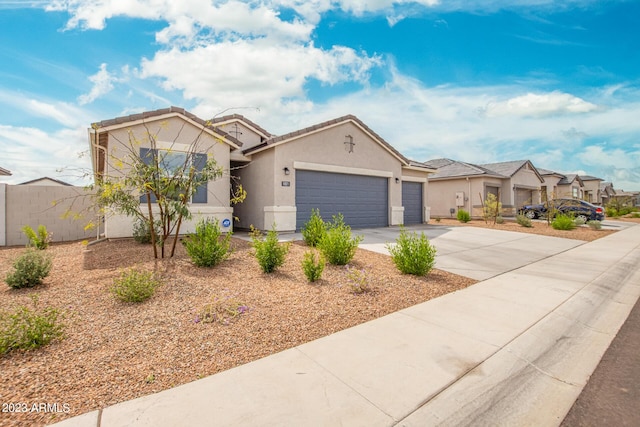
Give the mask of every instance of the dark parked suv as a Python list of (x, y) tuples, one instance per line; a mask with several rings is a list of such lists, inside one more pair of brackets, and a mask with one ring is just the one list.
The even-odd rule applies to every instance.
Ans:
[[(581, 200), (573, 199), (555, 199), (552, 206), (556, 212), (568, 215), (573, 216), (577, 219), (579, 218), (585, 221), (594, 220), (602, 221), (605, 216), (603, 208)], [(519, 209), (519, 213), (524, 215), (530, 219), (546, 217), (549, 210), (549, 202), (533, 205), (526, 205)]]

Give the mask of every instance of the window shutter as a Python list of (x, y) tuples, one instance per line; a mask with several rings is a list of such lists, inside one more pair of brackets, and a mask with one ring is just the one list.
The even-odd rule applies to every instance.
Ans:
[[(207, 197), (208, 193), (207, 182), (197, 187), (192, 197), (192, 203), (207, 203)], [(194, 157), (194, 166), (196, 169), (196, 174), (200, 172), (205, 167), (207, 160), (207, 154), (196, 153)]]
[[(154, 157), (153, 149), (149, 148), (140, 148), (140, 157), (144, 164), (151, 165), (153, 161), (153, 155)], [(147, 199), (146, 194), (140, 195), (140, 203), (147, 204)], [(155, 195), (151, 194), (151, 202), (156, 203)]]

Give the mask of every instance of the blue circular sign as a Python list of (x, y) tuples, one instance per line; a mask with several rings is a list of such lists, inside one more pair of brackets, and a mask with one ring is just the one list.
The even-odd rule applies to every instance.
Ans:
[(231, 222), (228, 218), (223, 220), (222, 225), (225, 227), (229, 227), (231, 224)]

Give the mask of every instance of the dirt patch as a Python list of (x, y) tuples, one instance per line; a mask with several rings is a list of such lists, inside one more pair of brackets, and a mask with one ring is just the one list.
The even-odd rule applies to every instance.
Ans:
[(467, 223), (462, 223), (456, 219), (448, 219), (442, 218), (439, 222), (434, 219), (429, 224), (437, 225), (481, 227), (507, 231), (511, 231), (549, 236), (565, 238), (586, 241), (592, 241), (615, 232), (615, 230), (595, 230), (587, 226), (580, 226), (573, 230), (555, 230), (545, 221), (533, 221), (530, 228), (524, 227), (518, 224), (513, 220), (507, 220), (502, 224), (497, 224), (487, 223), (483, 220), (472, 220)]
[[(301, 243), (293, 244), (284, 266), (274, 274), (266, 275), (261, 272), (247, 242), (233, 238), (234, 254), (215, 269), (196, 268), (189, 261), (181, 244), (175, 259), (155, 262), (150, 247), (137, 244), (131, 240), (107, 241), (92, 246), (91, 271), (83, 268), (83, 245), (79, 243), (56, 244), (47, 249), (53, 256), (53, 270), (43, 285), (34, 289), (16, 290), (0, 285), (0, 309), (10, 309), (20, 305), (31, 305), (30, 295), (38, 293), (41, 306), (54, 306), (66, 311), (66, 336), (64, 340), (34, 351), (11, 353), (0, 358), (0, 404), (25, 404), (31, 410), (34, 404), (49, 404), (48, 411), (0, 414), (0, 426), (42, 425), (186, 383), (255, 360), (471, 285), (475, 280), (436, 270), (424, 278), (400, 275), (388, 257), (359, 249), (352, 264), (353, 268), (365, 269), (376, 292), (356, 296), (350, 289), (344, 267), (327, 266), (319, 284), (308, 284), (300, 266), (304, 252), (309, 249)], [(117, 301), (107, 291), (123, 267), (131, 266), (162, 272), (164, 284), (153, 298), (139, 305), (124, 304)], [(234, 298), (248, 306), (249, 311), (227, 326), (196, 322), (197, 312), (215, 296)], [(13, 261), (24, 248), (0, 249), (0, 278), (4, 279)]]

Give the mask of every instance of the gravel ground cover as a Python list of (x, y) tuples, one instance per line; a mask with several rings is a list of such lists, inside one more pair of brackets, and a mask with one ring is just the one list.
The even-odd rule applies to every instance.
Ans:
[[(261, 273), (248, 242), (233, 238), (234, 254), (215, 269), (196, 268), (191, 264), (180, 244), (175, 259), (154, 262), (151, 248), (128, 240), (106, 241), (88, 247), (93, 251), (86, 270), (83, 260), (84, 245), (80, 242), (52, 245), (47, 251), (53, 255), (53, 270), (40, 287), (18, 290), (0, 284), (0, 310), (10, 310), (19, 305), (31, 305), (30, 295), (38, 294), (40, 307), (51, 306), (65, 310), (66, 338), (34, 351), (10, 353), (0, 357), (0, 403), (5, 411), (0, 413), (0, 426), (43, 425), (199, 379), (359, 324), (473, 284), (474, 280), (437, 270), (422, 279), (398, 273), (389, 257), (359, 249), (350, 267), (364, 270), (375, 292), (357, 295), (351, 291), (345, 267), (327, 266), (321, 280), (313, 285), (306, 281), (300, 263), (307, 248), (303, 243), (293, 243), (283, 268), (270, 275)], [(107, 291), (124, 268), (134, 267), (161, 272), (164, 284), (150, 300), (138, 305), (119, 302)], [(198, 312), (214, 297), (236, 299), (249, 309), (228, 324), (198, 322)], [(14, 260), (25, 248), (0, 249), (0, 278), (4, 279)], [(19, 408), (28, 408), (29, 413), (14, 413)]]
[(475, 219), (467, 223), (462, 223), (456, 219), (442, 218), (438, 223), (435, 219), (430, 223), (436, 225), (461, 226), (468, 226), (488, 228), (500, 230), (551, 236), (586, 241), (592, 241), (615, 232), (615, 230), (595, 230), (585, 225), (577, 227), (573, 230), (555, 230), (545, 221), (532, 221), (532, 227), (528, 228), (520, 225), (513, 220), (507, 220), (502, 224), (497, 224), (487, 223), (483, 220)]

